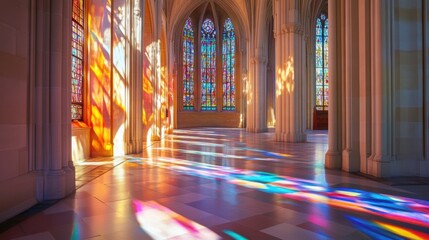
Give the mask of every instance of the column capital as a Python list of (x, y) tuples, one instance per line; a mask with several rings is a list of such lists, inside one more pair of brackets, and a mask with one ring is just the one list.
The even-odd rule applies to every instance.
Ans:
[(251, 57), (251, 63), (254, 64), (266, 64), (268, 63), (268, 59), (267, 57), (263, 57), (259, 56), (257, 57)]
[(308, 42), (310, 38), (309, 34), (305, 34), (303, 35), (304, 41)]
[(302, 25), (298, 23), (286, 23), (288, 24), (283, 24), (281, 29), (281, 33), (293, 33), (302, 34), (304, 33), (303, 29), (304, 29)]

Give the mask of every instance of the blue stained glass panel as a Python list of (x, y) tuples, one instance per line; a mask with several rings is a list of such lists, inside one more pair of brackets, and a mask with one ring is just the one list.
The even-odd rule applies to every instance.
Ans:
[(227, 18), (224, 23), (223, 40), (222, 52), (223, 72), (223, 105), (222, 109), (225, 110), (231, 111), (235, 110), (235, 44), (236, 38), (234, 30), (234, 27), (230, 18)]
[(325, 14), (321, 14), (319, 18), (318, 17), (316, 21), (315, 52), (315, 73), (316, 77), (315, 82), (316, 90), (315, 94), (316, 108), (319, 109), (325, 109), (328, 105), (328, 88), (329, 84), (328, 73), (329, 75), (328, 68), (328, 19)]
[(206, 18), (203, 22), (201, 30), (201, 111), (215, 111), (217, 106), (216, 99), (216, 30), (213, 22), (210, 18)]
[(188, 18), (185, 23), (183, 34), (183, 110), (194, 110), (194, 33), (191, 18)]

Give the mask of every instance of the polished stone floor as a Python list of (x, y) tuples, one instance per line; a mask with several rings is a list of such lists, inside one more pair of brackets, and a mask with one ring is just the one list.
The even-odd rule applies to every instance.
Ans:
[(77, 190), (75, 194), (23, 217), (10, 226), (1, 228), (0, 239), (408, 239), (429, 239), (429, 184), (423, 179), (402, 179), (376, 180), (335, 170), (326, 170), (323, 165), (324, 154), (327, 149), (327, 135), (324, 131), (308, 133), (308, 143), (283, 143), (273, 141), (273, 132), (256, 134), (237, 129), (197, 128), (199, 129), (177, 130), (160, 141), (150, 144), (142, 154), (113, 158), (93, 159), (76, 165)]

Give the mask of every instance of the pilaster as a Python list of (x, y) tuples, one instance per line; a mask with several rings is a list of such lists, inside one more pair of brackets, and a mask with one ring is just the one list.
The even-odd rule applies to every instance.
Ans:
[[(75, 190), (75, 169), (72, 157), (71, 141), (72, 137), (72, 131), (70, 122), (71, 116), (70, 106), (71, 92), (67, 90), (71, 88), (71, 74), (62, 74), (61, 79), (63, 84), (61, 98), (62, 105), (66, 110), (62, 110), (61, 128), (63, 133), (61, 149), (62, 147), (62, 169), (65, 175), (65, 191), (67, 195)], [(63, 26), (62, 37), (62, 51), (64, 56), (62, 58), (62, 69), (66, 72), (70, 72), (71, 62), (71, 41), (67, 41), (72, 38), (71, 22), (72, 16), (72, 1), (63, 1), (62, 8), (62, 22)]]
[(367, 50), (371, 47), (370, 40), (370, 0), (359, 0), (358, 12), (359, 12), (358, 19), (364, 19), (364, 21), (359, 21), (359, 94), (360, 98), (359, 103), (359, 117), (360, 159), (360, 172), (368, 174), (368, 164), (367, 159), (371, 153), (371, 65), (371, 52)]
[(358, 28), (357, 3), (355, 0), (344, 0), (345, 8), (345, 57), (345, 73), (344, 84), (345, 88), (344, 97), (345, 101), (344, 106), (345, 117), (344, 122), (345, 127), (344, 131), (345, 137), (344, 148), (342, 152), (342, 169), (349, 172), (354, 172), (359, 171), (360, 166), (359, 161), (359, 101), (359, 59), (358, 52), (359, 46), (358, 41), (359, 37), (355, 29)]
[(71, 128), (70, 121), (70, 95), (69, 91), (71, 83), (70, 67), (71, 63), (71, 54), (70, 43), (66, 42), (69, 38), (71, 30), (71, 1), (45, 1), (36, 2), (37, 17), (35, 45), (40, 47), (35, 54), (36, 61), (44, 63), (35, 66), (36, 80), (35, 106), (36, 112), (35, 125), (35, 162), (37, 195), (39, 201), (63, 198), (75, 190), (74, 186), (75, 176), (70, 151)]
[(266, 111), (266, 79), (267, 57), (252, 57), (250, 60), (250, 66), (251, 76), (248, 80), (249, 89), (248, 96), (248, 104), (247, 106), (248, 110), (247, 123), (247, 131), (252, 132), (267, 132)]
[(268, 12), (267, 6), (268, 6), (267, 0), (261, 0), (257, 1), (257, 5), (255, 14), (252, 20), (252, 27), (254, 30), (251, 34), (253, 36), (248, 43), (248, 60), (249, 66), (246, 85), (247, 100), (246, 119), (246, 129), (250, 132), (267, 132), (267, 91), (267, 78), (268, 48), (267, 43), (268, 37), (266, 19)]
[(155, 23), (154, 35), (155, 39), (153, 51), (153, 57), (152, 61), (154, 72), (154, 87), (153, 100), (154, 122), (154, 126), (152, 129), (152, 141), (159, 141), (161, 138), (163, 133), (162, 132), (161, 114), (162, 110), (161, 108), (162, 96), (162, 92), (161, 86), (162, 82), (161, 73), (161, 48), (160, 43), (161, 39), (162, 27), (161, 13), (162, 13), (163, 0), (154, 0), (155, 7), (154, 18)]
[(143, 132), (142, 109), (142, 99), (143, 59), (143, 40), (142, 42), (143, 34), (143, 0), (132, 0), (131, 7), (131, 26), (132, 30), (131, 33), (130, 66), (129, 113), (128, 112), (129, 118), (129, 137), (127, 143), (127, 152), (128, 154), (141, 152), (143, 145)]
[(372, 136), (373, 148), (372, 155), (369, 159), (369, 174), (379, 177), (388, 177), (390, 174), (390, 164), (393, 154), (393, 138), (394, 134), (393, 123), (394, 121), (392, 107), (392, 72), (393, 67), (392, 62), (392, 31), (391, 27), (392, 23), (393, 3), (387, 0), (374, 0), (372, 3), (372, 12), (371, 18), (373, 27), (372, 38), (372, 44), (373, 48), (371, 50), (373, 54), (372, 84), (373, 88), (372, 95)]
[[(340, 55), (338, 51), (339, 47), (330, 47), (328, 59), (329, 63), (328, 68), (330, 74), (329, 78), (330, 84), (329, 94), (330, 102), (328, 108), (328, 150), (325, 156), (325, 167), (339, 169), (342, 165), (342, 156), (340, 150), (341, 141), (340, 124), (341, 124), (339, 111), (340, 107), (339, 92), (341, 88), (339, 86), (339, 63), (338, 59)], [(328, 41), (329, 46), (339, 46), (339, 28), (339, 11), (341, 2), (334, 0), (328, 0), (329, 24), (329, 37)]]
[(429, 176), (429, 0), (422, 0), (423, 24), (423, 65), (424, 89), (424, 124), (425, 128), (424, 137), (425, 141), (424, 150), (424, 158), (422, 163), (421, 171), (421, 176)]

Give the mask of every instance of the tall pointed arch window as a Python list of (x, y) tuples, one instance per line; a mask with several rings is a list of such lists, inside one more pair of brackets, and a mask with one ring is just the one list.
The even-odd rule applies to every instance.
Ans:
[(329, 88), (328, 69), (328, 19), (326, 15), (322, 13), (316, 20), (316, 47), (315, 51), (316, 55), (315, 61), (316, 69), (316, 85), (315, 83), (316, 91), (316, 109), (321, 110), (327, 110), (328, 104), (329, 104), (328, 99)]
[(194, 110), (194, 33), (191, 18), (187, 18), (183, 31), (183, 110)]
[(223, 110), (235, 110), (235, 39), (236, 39), (233, 25), (230, 18), (227, 18), (224, 23), (223, 38), (222, 52), (223, 74)]
[(216, 30), (213, 22), (209, 17), (203, 21), (201, 28), (201, 111), (212, 111), (216, 110)]
[(84, 0), (73, 0), (72, 5), (72, 64), (71, 68), (72, 72), (71, 81), (71, 114), (72, 120), (83, 120), (83, 87), (84, 69), (83, 65), (84, 57), (84, 37), (85, 39), (84, 30)]
[(239, 91), (240, 83), (236, 78), (237, 72), (237, 63), (236, 46), (238, 42), (235, 27), (229, 17), (217, 19), (212, 12), (203, 12), (204, 19), (197, 25), (190, 19), (197, 19), (200, 17), (195, 14), (188, 18), (185, 22), (184, 28), (180, 30), (182, 34), (181, 43), (182, 47), (181, 52), (182, 55), (180, 79), (182, 80), (178, 89), (181, 95), (180, 108), (184, 111), (201, 112), (215, 112), (219, 111), (232, 112), (237, 111), (239, 103), (236, 97), (236, 92)]

